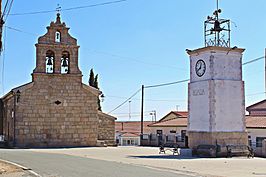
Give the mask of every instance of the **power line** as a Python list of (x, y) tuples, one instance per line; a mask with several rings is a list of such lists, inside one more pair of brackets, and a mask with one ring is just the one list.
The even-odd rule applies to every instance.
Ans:
[[(94, 7), (108, 5), (112, 4), (119, 3), (127, 1), (128, 0), (117, 0), (115, 1), (109, 1), (101, 3), (94, 4), (90, 5), (81, 6), (73, 7), (62, 9), (59, 11), (68, 11), (82, 9)], [(9, 14), (13, 16), (29, 15), (43, 14), (48, 13), (55, 12), (58, 10), (48, 10), (44, 11), (37, 11), (31, 12), (17, 13)]]
[[(122, 112), (118, 113), (113, 113), (116, 115), (128, 115), (128, 112), (120, 113)], [(135, 114), (140, 115), (140, 112), (132, 112), (131, 114), (133, 115), (137, 115)], [(145, 111), (145, 113), (149, 113), (153, 111), (151, 111)]]
[[(164, 99), (144, 99), (145, 101), (158, 102), (182, 102), (187, 100), (176, 100), (170, 99), (172, 100), (168, 99), (170, 100)], [(105, 96), (105, 97), (109, 98), (107, 97), (114, 98), (123, 99), (127, 99), (127, 97), (118, 96), (114, 96), (106, 95)], [(142, 99), (133, 98), (135, 99), (130, 99), (133, 100), (139, 101)]]
[(264, 56), (257, 58), (246, 62), (242, 64), (243, 66), (257, 61), (265, 58), (265, 56)]
[(120, 55), (107, 52), (99, 51), (86, 48), (83, 47), (83, 48), (89, 50), (87, 51), (93, 52), (97, 54), (99, 54), (111, 56), (117, 58), (119, 58), (127, 60), (127, 61), (141, 63), (149, 66), (153, 65), (151, 66), (164, 67), (174, 69), (176, 70), (177, 69), (185, 71), (187, 71), (186, 69), (177, 67), (176, 66), (164, 65), (155, 63), (145, 62), (144, 63), (145, 59), (143, 62), (143, 59), (139, 58), (130, 57), (126, 56), (122, 56)]
[[(128, 116), (117, 116), (115, 117), (122, 118), (128, 118)], [(133, 115), (130, 117), (140, 117), (140, 115)], [(151, 115), (150, 114), (146, 114), (143, 116), (147, 117)]]
[(259, 93), (255, 93), (246, 95), (246, 97), (252, 96), (265, 94), (266, 92), (257, 92)]
[[(95, 50), (82, 47), (84, 48), (84, 49), (92, 52), (101, 54), (115, 57), (125, 59), (130, 61), (134, 60), (133, 61), (148, 65), (151, 65), (165, 67), (184, 70), (186, 69), (176, 67), (174, 66), (165, 65), (157, 64), (153, 63), (143, 62), (143, 60), (141, 60), (131, 57), (123, 56), (111, 53), (100, 51)], [(38, 36), (38, 35), (33, 33), (24, 31), (20, 29), (4, 25), (9, 29), (18, 32), (31, 35)], [(265, 56), (261, 56), (261, 57), (253, 59), (242, 64), (244, 66), (260, 60), (265, 58)], [(171, 83), (168, 84), (170, 85), (175, 84), (175, 82)], [(150, 87), (148, 86), (144, 87), (146, 88)], [(189, 80), (188, 78), (187, 81)]]
[(107, 113), (109, 114), (116, 110), (122, 106), (130, 100), (132, 100), (130, 99), (137, 95), (140, 91), (142, 89), (138, 89), (135, 93), (123, 102), (112, 110)]
[(143, 88), (152, 88), (165, 86), (172, 85), (180, 83), (187, 82), (190, 80), (188, 79), (184, 80), (174, 82), (166, 83), (155, 85), (146, 86)]
[[(13, 4), (13, 0), (11, 0), (11, 2), (8, 9), (5, 20), (6, 21), (9, 15)], [(5, 13), (4, 11), (4, 13), (3, 16)], [(8, 4), (8, 1), (7, 2)]]
[[(99, 51), (93, 50), (95, 49), (90, 49), (83, 47), (82, 48), (91, 52), (97, 53), (100, 54), (114, 57), (124, 59), (128, 61), (140, 63), (151, 66), (164, 67), (173, 69), (177, 69), (185, 71), (185, 69), (184, 68), (180, 68), (173, 66), (167, 65), (163, 65), (154, 63), (144, 62), (143, 59), (137, 59), (132, 57), (124, 56), (119, 55), (107, 52)], [(30, 35), (37, 36), (39, 35), (33, 33), (24, 31), (20, 29), (4, 25), (8, 28), (6, 29), (8, 29), (18, 32)]]
[(36, 34), (28, 32), (15, 28), (5, 25), (6, 28), (14, 31), (26, 34), (30, 35), (39, 36)]

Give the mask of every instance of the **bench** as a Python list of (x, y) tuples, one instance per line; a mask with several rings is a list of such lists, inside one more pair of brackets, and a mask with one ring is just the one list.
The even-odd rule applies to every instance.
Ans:
[(217, 155), (218, 146), (217, 145), (205, 144), (201, 144), (197, 146), (196, 151), (197, 155), (200, 157), (216, 157)]
[(228, 145), (226, 146), (227, 152), (227, 157), (238, 156), (242, 156), (244, 155), (248, 157), (248, 158), (252, 157), (252, 158), (254, 157), (254, 153), (252, 148), (250, 146), (244, 145)]
[(178, 155), (179, 155), (178, 149), (178, 145), (176, 145), (171, 148), (165, 148), (164, 144), (163, 146), (162, 144), (159, 148), (159, 154), (164, 153), (164, 155), (167, 150), (172, 152), (174, 156), (175, 154)]

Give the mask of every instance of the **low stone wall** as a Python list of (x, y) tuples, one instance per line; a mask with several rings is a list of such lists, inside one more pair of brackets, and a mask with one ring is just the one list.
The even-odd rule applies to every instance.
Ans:
[(111, 116), (101, 112), (98, 112), (99, 118), (98, 135), (98, 140), (100, 140), (104, 141), (106, 145), (110, 146), (114, 146), (116, 144), (115, 141), (115, 118)]
[(196, 149), (197, 146), (203, 144), (215, 145), (219, 145), (221, 148), (221, 152), (227, 153), (226, 152), (226, 145), (239, 145), (237, 144), (244, 145), (248, 145), (248, 136), (246, 132), (190, 132), (192, 131), (188, 132), (188, 138), (189, 148), (194, 149)]

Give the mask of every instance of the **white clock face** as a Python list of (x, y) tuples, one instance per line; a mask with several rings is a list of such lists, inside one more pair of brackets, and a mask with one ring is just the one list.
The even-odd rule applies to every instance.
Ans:
[(203, 76), (206, 70), (206, 65), (204, 61), (200, 59), (200, 60), (197, 61), (195, 67), (196, 74), (200, 77)]

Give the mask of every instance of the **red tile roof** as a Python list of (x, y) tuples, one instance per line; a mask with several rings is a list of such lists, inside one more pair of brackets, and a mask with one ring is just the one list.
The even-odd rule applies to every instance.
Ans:
[(174, 113), (178, 116), (181, 117), (188, 117), (188, 112), (186, 111), (171, 111)]
[(257, 117), (253, 116), (246, 116), (246, 127), (249, 128), (266, 128), (266, 116), (262, 117), (262, 116)]
[(123, 137), (139, 137), (140, 135), (140, 133), (124, 133), (120, 136)]
[(166, 120), (168, 121), (158, 122), (147, 126), (152, 127), (185, 127), (187, 126), (187, 122), (188, 122), (187, 118), (174, 118), (176, 119)]
[[(186, 117), (187, 119), (188, 115), (188, 112), (186, 111), (172, 111), (170, 112), (159, 120), (159, 122), (167, 121), (171, 119), (174, 119), (178, 117)], [(170, 116), (173, 114), (176, 116), (174, 117)]]
[[(188, 122), (187, 118), (175, 118), (177, 119), (172, 119), (167, 121), (159, 122), (149, 125), (149, 127), (174, 127), (172, 126), (179, 127), (186, 127)], [(256, 116), (246, 116), (246, 127), (249, 128), (266, 128), (266, 116), (262, 117), (263, 116), (254, 117)]]
[[(116, 132), (127, 133), (139, 133), (140, 135), (141, 129), (141, 122), (139, 121), (119, 121), (115, 122), (115, 130)], [(150, 133), (150, 129), (147, 125), (154, 123), (150, 121), (144, 121), (143, 124), (143, 133), (147, 134)]]
[[(149, 127), (174, 127), (172, 126), (179, 127), (186, 127), (188, 122), (187, 118), (182, 117), (182, 118), (171, 119), (171, 120), (160, 122), (154, 123), (150, 121), (144, 121), (144, 127), (143, 125), (144, 133), (145, 134), (151, 133)], [(126, 121), (124, 122), (116, 122), (115, 124), (115, 128), (116, 132), (120, 132), (124, 134), (121, 136), (135, 136), (140, 134), (140, 121)], [(246, 116), (246, 127), (249, 128), (266, 128), (266, 116)], [(123, 125), (123, 131), (122, 128), (122, 123)]]

